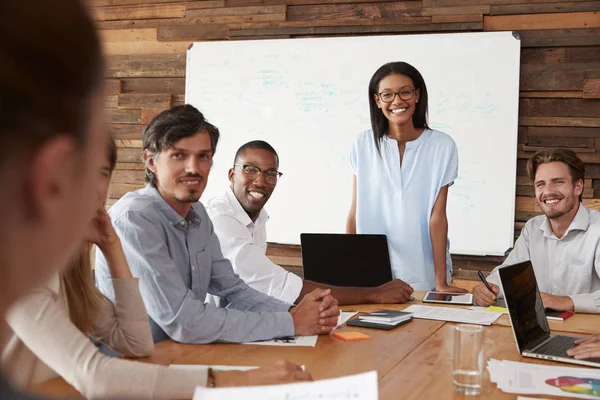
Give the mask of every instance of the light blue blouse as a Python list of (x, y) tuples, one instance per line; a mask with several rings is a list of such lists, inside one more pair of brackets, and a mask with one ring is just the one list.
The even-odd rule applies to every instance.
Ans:
[[(393, 276), (408, 282), (415, 290), (430, 290), (435, 288), (435, 274), (429, 225), (432, 209), (442, 187), (452, 185), (457, 176), (458, 164), (458, 152), (454, 140), (448, 135), (439, 131), (427, 129), (415, 140), (407, 143), (401, 164), (397, 141), (386, 136), (381, 141), (381, 156), (377, 151), (372, 131), (368, 130), (358, 136), (352, 147), (350, 160), (357, 182), (356, 229), (358, 233), (386, 234), (390, 251)], [(451, 271), (452, 267), (449, 252), (447, 247), (447, 270)]]

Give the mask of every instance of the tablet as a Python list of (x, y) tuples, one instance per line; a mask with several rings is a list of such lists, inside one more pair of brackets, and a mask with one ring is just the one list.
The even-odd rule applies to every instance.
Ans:
[(471, 294), (445, 293), (443, 292), (428, 291), (422, 301), (425, 303), (438, 303), (460, 305), (473, 305), (473, 295)]

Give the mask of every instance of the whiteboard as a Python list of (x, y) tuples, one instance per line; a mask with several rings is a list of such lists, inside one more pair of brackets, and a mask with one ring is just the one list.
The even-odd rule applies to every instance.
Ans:
[(268, 224), (268, 241), (299, 245), (301, 232), (324, 232), (343, 233), (351, 200), (352, 176), (349, 160), (350, 147), (359, 133), (370, 128), (368, 97), (368, 82), (375, 71), (386, 62), (405, 61), (416, 67), (423, 75), (429, 92), (429, 125), (452, 136), (457, 144), (459, 155), (459, 177), (449, 191), (448, 207), (449, 235), (452, 254), (502, 255), (513, 245), (516, 178), (520, 42), (511, 32), (473, 33), (210, 42), (194, 43), (187, 52), (186, 101), (199, 109), (222, 133), (202, 202), (222, 193), (229, 185), (226, 172), (232, 165), (235, 151), (249, 140), (262, 139), (273, 145), (280, 157), (280, 169), (283, 175), (266, 207), (271, 217)]

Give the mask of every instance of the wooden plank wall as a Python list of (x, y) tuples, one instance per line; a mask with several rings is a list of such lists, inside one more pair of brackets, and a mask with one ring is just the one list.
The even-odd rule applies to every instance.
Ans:
[[(414, 1), (358, 0), (84, 0), (99, 27), (108, 59), (106, 104), (118, 144), (118, 164), (109, 194), (110, 204), (127, 192), (143, 186), (143, 167), (140, 161), (140, 134), (144, 126), (161, 110), (184, 102), (185, 52), (190, 42), (209, 40), (249, 40), (377, 34), (402, 34), (512, 30), (520, 32), (522, 41), (520, 112), (515, 233), (519, 232), (526, 220), (540, 213), (533, 197), (533, 187), (526, 177), (525, 164), (532, 152), (544, 148), (561, 146), (574, 149), (587, 164), (584, 198), (587, 205), (600, 210), (600, 0), (418, 0)], [(470, 277), (474, 268), (490, 268), (502, 261), (501, 257), (454, 257), (459, 276)], [(301, 264), (298, 247), (272, 245), (268, 251), (275, 261), (290, 267), (297, 267)]]

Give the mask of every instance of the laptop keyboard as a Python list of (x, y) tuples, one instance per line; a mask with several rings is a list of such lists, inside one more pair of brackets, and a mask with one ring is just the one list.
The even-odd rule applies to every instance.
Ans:
[(576, 338), (571, 337), (567, 336), (554, 336), (549, 340), (533, 351), (537, 354), (547, 355), (570, 358), (572, 357), (567, 355), (567, 350), (574, 347)]

